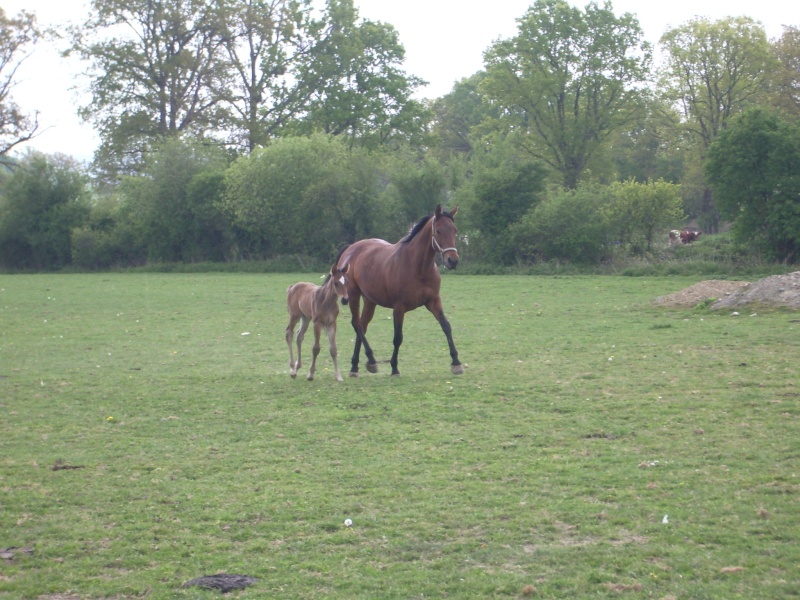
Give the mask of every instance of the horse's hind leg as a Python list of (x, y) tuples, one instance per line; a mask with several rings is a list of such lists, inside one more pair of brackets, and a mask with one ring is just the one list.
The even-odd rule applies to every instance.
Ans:
[(359, 310), (358, 301), (354, 302), (352, 298), (350, 302), (352, 317), (352, 324), (356, 333), (356, 340), (350, 375), (354, 377), (358, 376), (358, 366), (360, 351), (363, 343), (364, 350), (367, 357), (367, 370), (371, 373), (377, 373), (377, 363), (374, 357), (374, 354), (365, 336), (367, 328), (374, 314), (376, 305), (366, 300), (364, 302), (364, 307), (359, 318)]
[(320, 351), (320, 340), (321, 326), (319, 322), (315, 320), (314, 325), (314, 344), (312, 350), (312, 361), (307, 379), (311, 382), (314, 378), (314, 374), (316, 369), (316, 361)]
[(393, 312), (394, 330), (394, 335), (393, 342), (394, 348), (391, 360), (392, 376), (396, 376), (400, 374), (398, 368), (398, 360), (399, 350), (403, 340), (403, 334), (404, 310), (395, 308)]
[(301, 352), (302, 344), (307, 329), (311, 320), (302, 315), (301, 320), (301, 324), (300, 328), (297, 333), (296, 337), (297, 349), (297, 360), (293, 368), (294, 373), (291, 377), (295, 377), (302, 364), (301, 359)]

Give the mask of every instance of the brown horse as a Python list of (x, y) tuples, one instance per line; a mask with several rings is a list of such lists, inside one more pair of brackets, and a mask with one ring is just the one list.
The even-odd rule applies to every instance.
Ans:
[[(357, 377), (360, 350), (363, 345), (367, 359), (368, 372), (377, 372), (377, 365), (372, 349), (364, 337), (377, 305), (393, 309), (394, 333), (394, 351), (391, 359), (392, 375), (398, 375), (398, 353), (403, 340), (402, 330), (405, 313), (424, 305), (439, 322), (447, 339), (452, 360), (451, 371), (455, 374), (464, 373), (453, 341), (451, 327), (444, 314), (440, 294), (441, 276), (435, 262), (436, 256), (441, 253), (445, 267), (455, 269), (459, 259), (455, 244), (457, 229), (454, 222), (458, 207), (446, 213), (439, 204), (434, 214), (423, 218), (396, 245), (377, 239), (360, 240), (345, 248), (337, 260), (337, 265), (349, 265), (350, 270), (347, 279), (349, 302), (356, 338), (350, 376)], [(363, 297), (364, 307), (359, 316), (360, 301)]]
[[(287, 288), (287, 304), (290, 320), (285, 332), (285, 338), (289, 347), (290, 361), (290, 375), (294, 379), (301, 364), (301, 348), (305, 333), (310, 322), (314, 322), (314, 341), (312, 362), (307, 379), (311, 381), (314, 377), (317, 357), (320, 351), (320, 331), (324, 326), (330, 345), (330, 352), (334, 365), (336, 379), (341, 382), (343, 378), (339, 372), (335, 339), (336, 329), (336, 320), (339, 314), (338, 299), (342, 298), (342, 303), (347, 303), (347, 281), (348, 265), (339, 268), (333, 267), (322, 286), (306, 282), (297, 283)], [(297, 349), (297, 362), (294, 361), (293, 350), (294, 329), (298, 321), (302, 322), (296, 337)]]

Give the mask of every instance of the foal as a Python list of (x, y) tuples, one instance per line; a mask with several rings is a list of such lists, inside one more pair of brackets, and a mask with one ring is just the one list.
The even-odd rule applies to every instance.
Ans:
[[(337, 303), (340, 297), (345, 305), (348, 300), (346, 275), (349, 269), (349, 264), (341, 268), (333, 267), (322, 286), (306, 282), (297, 283), (287, 288), (287, 304), (290, 320), (285, 332), (285, 339), (289, 347), (290, 361), (290, 375), (294, 379), (301, 364), (301, 348), (305, 333), (310, 322), (313, 321), (315, 338), (311, 367), (307, 378), (310, 382), (314, 377), (317, 357), (320, 351), (320, 331), (324, 326), (330, 345), (330, 352), (334, 365), (336, 379), (342, 383), (343, 379), (339, 371), (337, 359), (337, 350), (335, 341), (336, 321), (339, 311)], [(297, 349), (297, 362), (294, 361), (293, 348), (294, 329), (298, 321), (302, 321), (296, 337)]]

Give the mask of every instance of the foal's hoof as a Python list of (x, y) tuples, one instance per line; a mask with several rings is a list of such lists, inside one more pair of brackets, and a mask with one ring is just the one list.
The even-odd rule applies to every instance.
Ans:
[(378, 371), (378, 367), (377, 363), (367, 363), (367, 370), (371, 373), (377, 373)]
[(460, 375), (464, 373), (464, 368), (462, 364), (458, 364), (460, 365), (452, 365), (451, 368), (451, 373), (453, 374)]
[(294, 373), (290, 373), (291, 378), (294, 379), (296, 378), (297, 374), (296, 372), (292, 372)]

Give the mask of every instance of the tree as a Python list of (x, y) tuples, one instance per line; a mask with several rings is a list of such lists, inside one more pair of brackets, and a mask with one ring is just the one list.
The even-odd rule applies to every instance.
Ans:
[[(682, 110), (684, 127), (697, 146), (697, 159), (702, 165), (708, 148), (725, 128), (732, 116), (764, 99), (769, 86), (769, 75), (775, 66), (763, 27), (748, 17), (729, 17), (718, 21), (697, 18), (666, 32), (660, 40), (667, 56), (663, 77), (663, 86)], [(704, 186), (698, 212), (705, 231), (715, 231), (718, 226), (718, 218), (710, 188)]]
[(72, 160), (62, 156), (49, 157), (38, 153), (30, 153), (21, 160), (19, 165), (4, 184), (0, 196), (0, 264), (7, 268), (43, 270), (58, 269), (70, 264), (72, 255), (71, 238), (72, 229), (83, 224), (88, 214), (86, 177)]
[(639, 119), (633, 126), (617, 132), (611, 137), (609, 150), (614, 169), (613, 180), (622, 181), (633, 179), (641, 183), (651, 180), (663, 179), (675, 183), (681, 181), (685, 168), (685, 157), (686, 135), (680, 127), (680, 115), (668, 101), (654, 94), (648, 95)]
[(162, 262), (220, 260), (224, 258), (223, 240), (226, 234), (226, 221), (216, 204), (221, 194), (220, 185), (215, 181), (226, 169), (228, 161), (221, 149), (194, 141), (185, 141), (177, 138), (167, 140), (148, 154), (141, 175), (124, 179), (120, 187), (127, 206), (127, 218), (132, 221), (140, 243), (146, 248), (148, 260)]
[(581, 184), (575, 189), (560, 189), (550, 194), (510, 227), (509, 236), (514, 246), (517, 259), (527, 261), (566, 261), (579, 264), (598, 264), (608, 256), (608, 243), (611, 230), (607, 216), (607, 205), (614, 201), (609, 187), (595, 184)]
[(228, 12), (228, 30), (224, 44), (230, 66), (230, 84), (231, 94), (229, 124), (234, 143), (251, 152), (259, 146), (265, 146), (296, 115), (303, 111), (314, 88), (303, 78), (301, 65), (309, 61), (312, 50), (318, 42), (324, 23), (311, 19), (311, 0), (246, 0), (242, 3), (232, 3)]
[(684, 219), (680, 191), (680, 186), (660, 180), (643, 183), (630, 180), (623, 182), (617, 182), (610, 186), (615, 199), (609, 206), (609, 222), (617, 233), (617, 242), (630, 246), (635, 251), (641, 254), (652, 251), (656, 233), (664, 229), (672, 228)]
[(780, 66), (774, 71), (774, 104), (791, 116), (800, 118), (800, 27), (784, 26), (782, 37), (772, 45), (773, 50)]
[(639, 94), (636, 88), (645, 81), (651, 59), (649, 45), (642, 40), (642, 32), (635, 17), (629, 13), (616, 18), (607, 2), (602, 7), (590, 2), (583, 11), (573, 7), (564, 0), (538, 0), (519, 21), (519, 34), (513, 39), (496, 42), (486, 53), (487, 78), (483, 85), (483, 91), (504, 109), (508, 129), (520, 147), (545, 163), (559, 175), (565, 188), (575, 188), (592, 158), (607, 142), (612, 133), (628, 125), (636, 114)]
[(160, 140), (186, 133), (200, 136), (215, 129), (222, 119), (222, 102), (226, 99), (225, 72), (220, 64), (224, 27), (224, 5), (210, 0), (92, 0), (92, 15), (82, 26), (72, 29), (72, 49), (91, 64), (89, 68), (91, 101), (80, 109), (80, 115), (94, 124), (102, 140), (96, 159), (110, 171), (135, 172), (147, 151)]
[(734, 235), (739, 242), (757, 246), (774, 258), (784, 261), (797, 261), (800, 257), (800, 128), (796, 121), (787, 121), (762, 109), (756, 108), (744, 113), (732, 122), (709, 148), (706, 170), (709, 181), (716, 194), (719, 209), (723, 216), (734, 221)]
[(763, 98), (768, 85), (768, 73), (775, 66), (763, 27), (748, 17), (729, 17), (713, 22), (705, 18), (696, 18), (681, 26), (667, 31), (660, 41), (667, 54), (664, 82), (683, 111), (687, 128), (707, 149), (725, 127), (732, 116)]
[(16, 18), (8, 18), (4, 10), (0, 7), (0, 163), (6, 163), (4, 158), (16, 146), (33, 138), (39, 129), (38, 114), (28, 115), (13, 101), (11, 94), (16, 84), (16, 72), (21, 63), (28, 57), (28, 47), (40, 39), (41, 33), (37, 27), (35, 16), (24, 11), (20, 12)]
[(414, 91), (424, 83), (420, 78), (407, 75), (401, 68), (405, 53), (396, 31), (391, 25), (359, 19), (352, 0), (327, 0), (327, 10), (324, 18), (325, 30), (302, 68), (301, 80), (307, 82), (311, 95), (307, 111), (302, 120), (296, 123), (291, 131), (305, 136), (316, 131), (347, 137), (350, 143), (372, 148), (391, 143), (408, 143), (417, 146), (425, 144), (425, 134), (432, 115), (425, 105), (411, 97)]
[(481, 90), (482, 83), (486, 77), (486, 71), (480, 71), (472, 76), (456, 82), (451, 92), (433, 101), (433, 110), (435, 117), (433, 133), (438, 139), (436, 150), (445, 160), (452, 156), (464, 155), (469, 157), (482, 136), (495, 127), (500, 114), (498, 109)]
[(354, 241), (375, 230), (376, 200), (378, 189), (378, 169), (372, 158), (363, 150), (349, 148), (345, 141), (336, 137), (317, 134), (310, 137), (290, 137), (278, 139), (271, 144), (235, 161), (226, 173), (224, 199), (224, 207), (233, 224), (262, 242), (262, 251), (266, 257), (294, 254), (322, 259), (332, 259), (341, 243)]
[(487, 152), (482, 152), (472, 159), (473, 174), (469, 181), (457, 191), (454, 201), (465, 206), (465, 224), (472, 232), (470, 244), (480, 248), (482, 253), (488, 260), (502, 264), (511, 264), (515, 259), (515, 250), (509, 228), (541, 201), (545, 185), (545, 170), (540, 163), (531, 161), (527, 156), (521, 156), (502, 143)]

